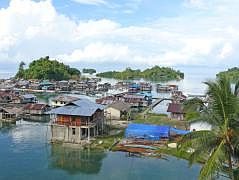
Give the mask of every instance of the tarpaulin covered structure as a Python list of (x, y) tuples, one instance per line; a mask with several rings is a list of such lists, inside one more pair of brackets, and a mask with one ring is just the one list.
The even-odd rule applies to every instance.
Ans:
[(161, 126), (157, 125), (139, 124), (129, 124), (125, 132), (125, 137), (128, 138), (142, 139), (149, 140), (160, 140), (160, 138), (168, 138), (169, 136), (170, 130), (170, 126)]
[(170, 129), (170, 133), (173, 133), (177, 135), (184, 135), (189, 133), (191, 131), (183, 130), (182, 130), (174, 128), (171, 127)]

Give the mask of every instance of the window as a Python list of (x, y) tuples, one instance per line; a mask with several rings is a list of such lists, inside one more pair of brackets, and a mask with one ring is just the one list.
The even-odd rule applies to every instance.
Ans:
[(72, 128), (72, 135), (75, 135), (76, 133), (76, 129), (74, 128)]

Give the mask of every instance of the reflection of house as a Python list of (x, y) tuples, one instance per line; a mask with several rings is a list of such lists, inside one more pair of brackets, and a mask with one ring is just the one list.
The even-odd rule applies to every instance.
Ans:
[(170, 115), (172, 119), (174, 119), (183, 120), (184, 118), (185, 111), (184, 113), (182, 104), (170, 103), (169, 104), (167, 111), (168, 112), (169, 112), (172, 114)]
[(51, 106), (56, 107), (58, 107), (63, 106), (72, 102), (75, 101), (79, 100), (79, 98), (71, 96), (60, 95), (56, 97), (51, 100)]
[(22, 103), (36, 103), (37, 101), (37, 97), (35, 95), (31, 94), (24, 94), (26, 95), (22, 95)]
[(85, 138), (89, 141), (91, 137), (97, 136), (101, 132), (103, 132), (104, 120), (104, 115), (103, 106), (90, 101), (86, 99), (81, 99), (70, 103), (65, 106), (59, 107), (54, 109), (49, 112), (49, 114), (53, 114), (55, 116), (53, 122), (51, 126), (52, 130), (52, 141), (59, 141), (75, 143), (81, 143)]
[(102, 160), (107, 156), (104, 152), (94, 152), (86, 150), (80, 150), (76, 148), (73, 148), (63, 147), (56, 144), (51, 145), (51, 161), (50, 165), (51, 167), (63, 170), (71, 174), (76, 174), (80, 172), (82, 174), (96, 174), (100, 172), (102, 164)]
[(26, 104), (24, 107), (24, 112), (25, 114), (36, 115), (42, 115), (47, 111), (49, 110), (49, 106), (46, 104), (36, 104), (28, 103), (30, 104)]
[(118, 102), (115, 102), (111, 104), (105, 109), (106, 113), (106, 117), (110, 119), (116, 120), (120, 120), (122, 119), (126, 120), (131, 107), (130, 104), (120, 101), (116, 101)]

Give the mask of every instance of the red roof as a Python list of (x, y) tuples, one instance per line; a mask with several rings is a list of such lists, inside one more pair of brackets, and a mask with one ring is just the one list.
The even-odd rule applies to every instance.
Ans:
[(182, 104), (170, 103), (169, 104), (167, 111), (168, 112), (175, 113), (184, 114)]

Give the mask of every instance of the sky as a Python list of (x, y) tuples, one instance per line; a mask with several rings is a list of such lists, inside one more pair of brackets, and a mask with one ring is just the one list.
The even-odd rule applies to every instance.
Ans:
[(23, 61), (28, 64), (33, 60), (41, 57), (48, 56), (52, 59), (56, 59), (77, 68), (95, 68), (98, 70), (122, 69), (127, 67), (138, 68), (145, 68), (157, 65), (161, 66), (208, 67), (229, 67), (238, 66), (239, 62), (238, 58), (239, 52), (239, 0), (0, 0), (0, 72), (12, 72), (17, 70), (19, 62)]

